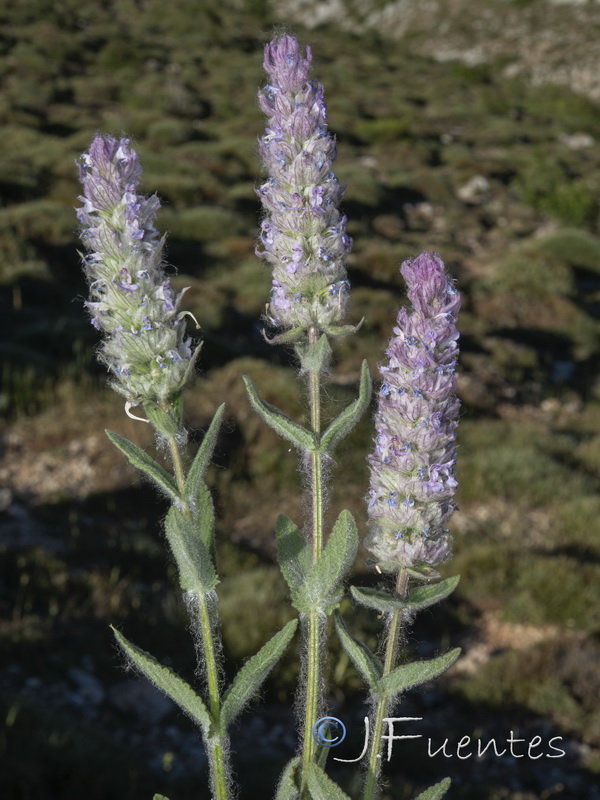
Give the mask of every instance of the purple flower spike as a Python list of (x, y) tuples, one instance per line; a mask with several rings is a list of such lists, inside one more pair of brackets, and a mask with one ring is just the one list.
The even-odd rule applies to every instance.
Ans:
[(426, 252), (402, 264), (401, 271), (407, 285), (407, 294), (413, 306), (412, 312), (402, 307), (387, 351), (388, 363), (380, 368), (384, 381), (379, 394), (379, 403), (375, 421), (377, 432), (375, 451), (369, 456), (371, 475), (369, 498), (370, 532), (365, 543), (383, 570), (396, 572), (401, 567), (417, 568), (430, 567), (447, 559), (450, 553), (449, 534), (445, 524), (456, 507), (453, 500), (457, 483), (454, 477), (456, 450), (455, 442), (459, 405), (455, 392), (459, 334), (456, 325), (461, 298), (438, 255)]
[(339, 205), (344, 193), (331, 169), (336, 154), (334, 138), (328, 133), (323, 88), (317, 80), (309, 81), (312, 54), (308, 47), (303, 51), (295, 38), (285, 35), (266, 45), (264, 64), (270, 81), (259, 93), (259, 104), (268, 117), (266, 132), (260, 141), (259, 149), (269, 176), (257, 192), (266, 211), (260, 241), (264, 249), (258, 252), (273, 268), (273, 288), (269, 309), (270, 322), (284, 329), (299, 329), (299, 334), (313, 327), (333, 334), (344, 318), (349, 298), (347, 292), (334, 287), (347, 286), (344, 259), (352, 243), (345, 230), (345, 218), (340, 214)]
[(106, 335), (99, 356), (113, 375), (113, 387), (135, 405), (147, 402), (164, 402), (179, 392), (191, 372), (192, 353), (184, 340), (185, 328), (177, 309), (182, 295), (174, 296), (162, 267), (163, 242), (153, 224), (160, 205), (158, 198), (137, 194), (142, 172), (137, 154), (132, 150), (128, 139), (99, 135), (93, 140), (88, 153), (83, 154), (79, 165), (83, 192), (78, 218), (83, 227), (81, 238), (88, 252), (83, 258), (85, 270), (90, 283), (90, 301), (86, 304), (92, 316), (92, 324)]

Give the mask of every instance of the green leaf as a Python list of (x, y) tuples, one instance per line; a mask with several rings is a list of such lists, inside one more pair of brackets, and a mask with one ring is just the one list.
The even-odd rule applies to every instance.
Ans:
[(163, 491), (173, 500), (178, 504), (182, 501), (174, 481), (170, 474), (150, 457), (146, 452), (125, 438), (114, 432), (106, 430), (106, 434), (111, 441), (128, 459), (131, 464), (145, 474)]
[(398, 667), (390, 673), (381, 678), (376, 689), (377, 693), (391, 693), (395, 694), (402, 691), (419, 685), (437, 677), (449, 668), (456, 660), (460, 654), (460, 648), (456, 648), (441, 656), (432, 660), (415, 662)]
[(203, 342), (200, 342), (195, 349), (191, 357), (187, 367), (179, 385), (180, 391), (184, 388), (192, 378), (194, 372), (197, 359), (203, 346)]
[(211, 556), (213, 563), (216, 563), (214, 534), (215, 528), (215, 516), (214, 505), (211, 493), (207, 485), (202, 483), (199, 488), (196, 505), (192, 512), (196, 523), (201, 540), (209, 552)]
[(282, 655), (294, 635), (297, 625), (297, 620), (292, 620), (281, 630), (277, 633), (253, 656), (244, 664), (223, 696), (223, 700), (221, 712), (221, 726), (223, 735), (232, 721), (256, 692), (265, 679)]
[(371, 399), (372, 389), (372, 382), (367, 360), (362, 361), (360, 385), (358, 398), (339, 415), (329, 426), (320, 438), (319, 449), (324, 452), (332, 450), (356, 425), (368, 407)]
[(323, 334), (315, 344), (300, 344), (296, 346), (296, 353), (300, 360), (303, 372), (322, 372), (328, 370), (332, 355), (332, 351), (327, 334)]
[(382, 675), (383, 670), (382, 665), (379, 660), (364, 643), (354, 639), (347, 630), (340, 614), (335, 611), (334, 619), (337, 634), (344, 649), (358, 671), (362, 676), (371, 690), (375, 689)]
[(358, 536), (355, 522), (350, 512), (345, 510), (340, 513), (325, 547), (319, 559), (311, 568), (303, 588), (303, 595), (309, 599), (313, 606), (319, 607), (329, 615), (338, 605), (343, 594), (343, 580), (350, 570), (354, 562), (358, 546)]
[(406, 607), (410, 610), (421, 610), (430, 606), (446, 598), (454, 591), (460, 580), (460, 576), (453, 576), (443, 581), (430, 585), (425, 585), (417, 586), (409, 590), (406, 602)]
[(360, 328), (364, 322), (364, 318), (356, 325), (327, 325), (323, 326), (323, 330), (331, 336), (334, 337), (340, 337), (356, 333)]
[(161, 794), (154, 794), (153, 800), (168, 800), (170, 799)]
[(176, 436), (179, 431), (180, 427), (173, 417), (156, 403), (152, 402), (146, 402), (143, 406), (145, 412), (148, 418), (156, 430), (168, 437)]
[(339, 786), (329, 778), (323, 770), (313, 763), (308, 766), (306, 778), (309, 789), (313, 800), (350, 800), (349, 796), (345, 794)]
[(282, 573), (292, 593), (300, 589), (304, 584), (311, 565), (311, 557), (310, 546), (300, 529), (285, 515), (280, 515), (275, 524), (277, 543), (278, 562)]
[(406, 600), (399, 598), (388, 592), (369, 588), (349, 587), (355, 600), (362, 605), (379, 611), (383, 613), (390, 613), (399, 609), (413, 611), (424, 609), (445, 598), (455, 589), (459, 581), (459, 576), (455, 576), (436, 584), (419, 586), (409, 590)]
[(290, 442), (299, 448), (305, 450), (313, 451), (317, 449), (317, 444), (315, 435), (292, 420), (275, 407), (260, 399), (252, 382), (247, 376), (242, 376), (244, 381), (251, 405), (260, 417), (283, 438)]
[(300, 763), (300, 758), (296, 757), (289, 761), (284, 770), (280, 779), (275, 797), (275, 800), (298, 800), (299, 796), (299, 791), (295, 781), (295, 774)]
[(222, 404), (217, 410), (208, 429), (205, 434), (195, 456), (186, 478), (185, 487), (185, 496), (187, 501), (193, 509), (198, 500), (199, 492), (204, 481), (205, 475), (211, 459), (213, 455), (224, 413), (225, 404)]
[(154, 685), (171, 699), (195, 722), (199, 724), (206, 738), (210, 736), (212, 725), (212, 719), (203, 701), (187, 683), (169, 669), (157, 662), (155, 658), (130, 642), (116, 629), (112, 628), (114, 635), (127, 657), (140, 672)]
[(219, 582), (210, 553), (204, 542), (196, 525), (174, 507), (171, 507), (165, 521), (165, 529), (168, 541), (178, 567), (180, 587), (184, 591), (195, 591), (206, 592), (212, 590)]
[(288, 344), (297, 342), (299, 338), (303, 336), (305, 331), (305, 327), (299, 326), (274, 336), (273, 338), (269, 338), (263, 329), (263, 337), (270, 345), (281, 344)]
[(415, 800), (441, 800), (451, 785), (451, 778), (445, 778), (445, 779), (421, 793)]

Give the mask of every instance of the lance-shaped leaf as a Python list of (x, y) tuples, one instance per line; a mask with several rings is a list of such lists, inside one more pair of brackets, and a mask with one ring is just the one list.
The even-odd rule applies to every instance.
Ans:
[(451, 784), (451, 778), (445, 778), (445, 779), (421, 793), (415, 800), (441, 800), (445, 795)]
[(196, 362), (199, 356), (201, 350), (203, 346), (203, 342), (200, 342), (193, 352), (187, 367), (183, 376), (180, 383), (180, 390), (182, 390), (188, 383), (190, 381), (194, 371)]
[(364, 317), (357, 325), (324, 325), (323, 330), (331, 336), (334, 337), (342, 337), (347, 335), (356, 333), (361, 327), (364, 321)]
[(200, 726), (206, 738), (211, 735), (212, 720), (208, 710), (202, 700), (187, 683), (169, 669), (161, 664), (152, 656), (126, 639), (120, 632), (112, 628), (114, 634), (125, 655), (142, 674), (154, 685), (171, 699), (195, 722)]
[(152, 402), (146, 402), (143, 407), (148, 418), (154, 427), (161, 433), (168, 437), (177, 435), (181, 427), (173, 416), (156, 403)]
[(332, 352), (327, 334), (323, 334), (315, 344), (300, 344), (296, 346), (296, 352), (300, 360), (303, 371), (310, 372), (322, 372), (328, 369), (331, 360)]
[(212, 590), (219, 582), (209, 549), (205, 544), (195, 523), (175, 508), (171, 506), (165, 521), (165, 530), (169, 544), (178, 568), (180, 586), (183, 591), (195, 591), (206, 592)]
[(260, 686), (282, 655), (294, 635), (297, 625), (297, 620), (291, 620), (283, 629), (277, 633), (253, 656), (244, 664), (225, 693), (223, 699), (221, 714), (221, 729), (224, 734), (229, 725), (258, 690)]
[(279, 344), (287, 344), (296, 342), (304, 336), (305, 329), (301, 326), (289, 330), (270, 338), (263, 329), (262, 333), (263, 337), (267, 343), (272, 345)]
[(410, 589), (405, 599), (399, 598), (388, 592), (369, 588), (361, 588), (352, 586), (350, 590), (355, 600), (362, 605), (384, 613), (390, 613), (400, 609), (415, 611), (426, 608), (449, 596), (458, 584), (460, 576), (455, 576), (435, 584), (418, 586)]
[(216, 563), (215, 546), (215, 515), (213, 499), (210, 491), (207, 485), (202, 483), (199, 488), (197, 495), (197, 501), (195, 507), (192, 512), (201, 540), (210, 553), (213, 563)]
[(319, 449), (324, 452), (330, 451), (354, 428), (369, 405), (372, 392), (372, 381), (367, 361), (362, 362), (359, 394), (358, 398), (345, 409), (329, 426), (320, 438)]
[(295, 774), (300, 763), (300, 758), (296, 757), (289, 761), (284, 770), (280, 779), (275, 797), (275, 800), (298, 800), (299, 796), (299, 791), (295, 781)]
[(224, 413), (225, 404), (221, 404), (215, 414), (208, 429), (205, 434), (192, 463), (185, 481), (185, 496), (188, 503), (193, 507), (198, 501), (198, 497), (202, 487), (207, 469), (214, 452), (218, 436)]
[(251, 405), (260, 417), (283, 438), (290, 442), (300, 449), (312, 451), (317, 449), (317, 442), (314, 434), (289, 418), (274, 406), (264, 401), (259, 397), (251, 380), (246, 376), (242, 376), (244, 381)]
[(132, 465), (141, 471), (146, 475), (163, 491), (174, 501), (178, 503), (182, 501), (174, 481), (170, 474), (150, 457), (145, 451), (127, 439), (112, 431), (106, 430), (106, 434), (111, 441), (127, 458)]
[(313, 763), (308, 765), (306, 778), (309, 790), (313, 800), (350, 800), (349, 796), (333, 781), (329, 778), (323, 770)]
[(410, 610), (420, 610), (428, 607), (446, 598), (454, 591), (460, 580), (460, 576), (454, 576), (435, 584), (416, 586), (409, 590), (406, 601), (406, 607)]
[(334, 619), (337, 634), (344, 649), (358, 671), (362, 676), (371, 690), (375, 690), (383, 671), (382, 665), (379, 660), (363, 642), (355, 640), (347, 630), (340, 614), (335, 612)]
[(412, 688), (437, 677), (450, 667), (456, 660), (460, 654), (460, 648), (456, 648), (441, 656), (432, 660), (415, 662), (398, 667), (390, 673), (381, 678), (376, 689), (377, 693), (390, 693), (395, 694), (404, 690)]
[(153, 800), (168, 800), (170, 799), (161, 794), (155, 794), (153, 798)]
[(303, 596), (307, 597), (313, 605), (320, 608), (329, 614), (339, 605), (343, 592), (342, 582), (354, 563), (358, 546), (358, 536), (355, 522), (350, 512), (345, 510), (340, 513), (325, 547), (319, 559), (311, 568), (303, 588)]
[(285, 515), (280, 515), (275, 524), (277, 543), (278, 562), (282, 573), (290, 589), (294, 606), (300, 611), (306, 612), (310, 610), (304, 590), (307, 575), (311, 567), (311, 557), (310, 546), (300, 529)]

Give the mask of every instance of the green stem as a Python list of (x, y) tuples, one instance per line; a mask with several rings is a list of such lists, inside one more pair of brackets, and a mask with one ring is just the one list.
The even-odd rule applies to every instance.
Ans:
[[(378, 697), (371, 737), (368, 769), (365, 787), (364, 800), (376, 800), (378, 793), (378, 787), (381, 770), (382, 755), (381, 754), (382, 748), (381, 744), (384, 720), (388, 716), (392, 695), (388, 692), (382, 692)], [(387, 675), (395, 668), (398, 654), (403, 613), (401, 609), (396, 609), (392, 614), (388, 630), (384, 663), (383, 675)], [(408, 573), (403, 567), (398, 574), (395, 593), (398, 598), (405, 598), (408, 586)]]
[[(302, 760), (301, 797), (307, 795), (306, 784), (307, 767), (314, 761), (316, 746), (312, 733), (312, 729), (322, 704), (321, 669), (321, 626), (320, 611), (314, 608), (309, 614), (307, 623), (308, 627), (307, 633), (308, 643), (307, 651), (306, 696)], [(317, 563), (323, 548), (323, 512), (324, 502), (322, 456), (321, 452), (311, 451), (311, 482), (310, 486), (312, 514), (312, 564)], [(320, 434), (321, 401), (320, 396), (320, 372), (311, 370), (308, 377), (311, 424), (312, 431), (316, 434)], [(309, 332), (309, 345), (315, 345), (319, 338), (319, 331), (312, 327)]]
[[(197, 601), (206, 678), (207, 682), (210, 713), (218, 730), (219, 725), (221, 709), (216, 652), (213, 627), (211, 623), (210, 612), (205, 594), (199, 591), (196, 595)], [(206, 739), (206, 745), (209, 750), (209, 758), (212, 786), (216, 796), (214, 800), (228, 800), (227, 775), (226, 757), (220, 734)], [(185, 473), (180, 451), (174, 436), (170, 436), (169, 444), (175, 476), (180, 493), (183, 497), (185, 483)], [(191, 519), (191, 511), (186, 503), (183, 513)]]

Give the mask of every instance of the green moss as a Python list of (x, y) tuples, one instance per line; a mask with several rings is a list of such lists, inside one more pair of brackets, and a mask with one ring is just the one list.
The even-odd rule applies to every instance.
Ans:
[(537, 241), (539, 249), (554, 259), (559, 259), (575, 267), (581, 267), (596, 272), (600, 272), (600, 238), (582, 230), (574, 229), (562, 229), (553, 234)]
[(532, 206), (557, 218), (567, 225), (583, 227), (594, 223), (599, 208), (598, 201), (598, 187), (593, 176), (574, 177), (568, 165), (545, 150), (537, 150), (523, 165), (513, 185), (519, 192), (524, 201)]
[(458, 594), (480, 609), (502, 608), (502, 617), (508, 621), (535, 625), (552, 624), (594, 632), (600, 628), (600, 609), (598, 605), (596, 585), (600, 577), (600, 569), (596, 564), (583, 563), (575, 558), (550, 554), (534, 554), (512, 544), (499, 547), (497, 541), (469, 547), (459, 551), (453, 562), (453, 569), (462, 576)]
[(155, 147), (176, 146), (185, 143), (194, 136), (194, 130), (192, 126), (189, 122), (171, 118), (164, 118), (152, 123), (148, 128), (146, 137), (149, 146)]
[(297, 615), (289, 603), (287, 585), (276, 567), (266, 566), (244, 571), (233, 577), (224, 579), (219, 587), (219, 609), (225, 645), (230, 656), (236, 660), (240, 661), (256, 653), (276, 631)]
[(50, 200), (37, 200), (26, 203), (22, 203), (0, 211), (0, 230), (11, 228), (24, 240), (39, 240), (54, 245), (70, 242), (74, 244), (74, 232), (76, 225), (72, 208)]
[(553, 512), (552, 523), (554, 540), (557, 546), (573, 546), (580, 549), (584, 558), (586, 553), (590, 552), (595, 555), (600, 553), (600, 536), (598, 532), (598, 521), (600, 517), (600, 496), (595, 495), (581, 495), (568, 499), (557, 505)]
[(344, 164), (336, 164), (334, 169), (339, 181), (347, 186), (344, 202), (350, 203), (354, 203), (371, 208), (376, 206), (380, 203), (382, 195), (382, 187), (375, 174), (363, 167)]
[(570, 639), (566, 647), (564, 642), (553, 640), (541, 643), (523, 651), (509, 650), (494, 657), (466, 679), (460, 679), (454, 683), (454, 689), (472, 703), (500, 708), (521, 706), (550, 719), (564, 730), (581, 738), (588, 743), (597, 746), (600, 742), (600, 729), (596, 702), (600, 688), (597, 670), (593, 667), (600, 654), (597, 643), (589, 639), (578, 640)]
[(574, 494), (585, 493), (593, 488), (593, 484), (568, 466), (559, 462), (539, 448), (521, 443), (509, 443), (498, 438), (492, 446), (479, 449), (462, 447), (458, 464), (458, 478), (462, 501), (480, 501), (495, 498), (523, 503), (529, 506), (543, 506), (569, 499)]
[(364, 144), (383, 144), (395, 142), (409, 135), (413, 124), (413, 119), (408, 115), (404, 114), (396, 117), (385, 117), (372, 120), (360, 120), (354, 125), (353, 132)]
[(497, 291), (539, 298), (554, 294), (561, 295), (569, 295), (573, 293), (574, 285), (572, 273), (567, 264), (553, 259), (536, 257), (537, 254), (524, 252), (507, 257), (495, 268), (490, 280), (491, 287)]
[(167, 209), (162, 212), (161, 223), (170, 233), (171, 237), (199, 241), (210, 241), (230, 236), (243, 231), (245, 226), (243, 219), (233, 211), (215, 206), (199, 206), (187, 209), (176, 214)]

